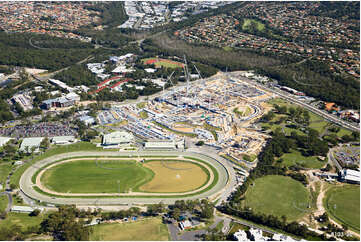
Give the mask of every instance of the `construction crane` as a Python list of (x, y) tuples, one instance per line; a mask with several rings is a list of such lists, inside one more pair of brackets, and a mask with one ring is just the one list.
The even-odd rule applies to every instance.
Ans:
[(187, 83), (186, 90), (186, 97), (188, 97), (189, 91), (189, 73), (187, 63), (186, 57), (184, 54), (184, 63), (183, 70), (184, 68), (185, 78)]
[[(174, 70), (167, 78), (167, 82), (169, 82), (170, 81), (172, 86), (173, 86), (173, 82), (172, 84), (171, 79), (173, 75), (175, 72)], [(165, 88), (166, 82), (163, 86), (163, 90), (162, 99), (164, 102), (165, 98)], [(174, 93), (174, 89), (173, 87), (173, 91)]]
[(196, 66), (196, 65), (193, 64), (193, 66), (194, 66), (196, 71), (197, 71), (198, 74), (200, 79), (202, 79), (201, 73), (200, 72)]

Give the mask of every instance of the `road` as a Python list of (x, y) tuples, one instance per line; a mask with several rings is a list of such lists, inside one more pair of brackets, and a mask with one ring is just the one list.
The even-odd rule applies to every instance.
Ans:
[(339, 171), (342, 171), (342, 167), (334, 156), (333, 153), (335, 150), (336, 149), (340, 147), (333, 147), (335, 148), (331, 148), (329, 151), (327, 155), (329, 163), (330, 161), (332, 165), (333, 164)]
[[(46, 81), (58, 73), (68, 69), (72, 66), (68, 66), (53, 72), (41, 75), (31, 75), (35, 80), (40, 81)], [(74, 64), (81, 64), (94, 58), (91, 54), (90, 56), (86, 57), (85, 59), (81, 60)]]
[[(201, 153), (191, 152), (167, 151), (148, 151), (136, 152), (132, 151), (122, 152), (111, 152), (77, 152), (65, 153), (49, 157), (36, 163), (28, 168), (22, 175), (19, 183), (21, 191), (28, 196), (36, 200), (52, 204), (65, 204), (88, 205), (108, 205), (153, 204), (161, 202), (168, 204), (173, 204), (176, 200), (183, 199), (197, 199), (208, 198), (219, 194), (228, 193), (227, 187), (229, 187), (229, 174), (232, 174), (233, 169), (227, 162), (223, 164), (218, 157), (207, 155)], [(139, 155), (142, 156), (150, 155), (157, 156), (166, 156), (175, 155), (190, 156), (201, 159), (210, 163), (217, 171), (219, 175), (219, 179), (217, 184), (209, 190), (203, 193), (189, 196), (182, 198), (178, 197), (170, 198), (165, 197), (163, 198), (137, 197), (131, 198), (127, 197), (91, 198), (73, 198), (51, 197), (38, 192), (33, 189), (34, 185), (31, 178), (36, 172), (40, 168), (55, 161), (74, 157), (89, 156), (105, 156), (128, 156), (130, 155), (135, 157)]]
[[(360, 129), (359, 125), (355, 125), (347, 122), (335, 116), (317, 108), (311, 105), (304, 103), (293, 97), (289, 94), (280, 90), (273, 89), (266, 87), (266, 86), (256, 82), (244, 77), (242, 77), (241, 81), (245, 81), (250, 84), (256, 87), (275, 94), (291, 102), (301, 106), (314, 113), (319, 115), (325, 119), (329, 121), (337, 124), (345, 128), (350, 129), (350, 130), (359, 132), (361, 130)], [(234, 73), (230, 73), (224, 74), (232, 78), (239, 79), (238, 74), (240, 73), (238, 72), (232, 72)]]

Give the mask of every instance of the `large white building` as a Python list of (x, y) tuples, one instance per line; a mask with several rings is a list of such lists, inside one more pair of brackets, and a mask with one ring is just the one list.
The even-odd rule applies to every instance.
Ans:
[(25, 152), (31, 152), (33, 148), (34, 150), (34, 152), (39, 152), (39, 149), (40, 145), (44, 138), (42, 137), (34, 137), (32, 138), (24, 138), (22, 142), (19, 150)]
[(113, 145), (128, 144), (133, 142), (134, 141), (134, 137), (131, 133), (123, 131), (117, 131), (112, 133), (104, 135), (103, 136), (102, 145), (106, 146)]
[(353, 183), (360, 184), (360, 171), (357, 170), (345, 169), (343, 171), (342, 169), (341, 176), (342, 180), (343, 180), (349, 183)]
[(173, 150), (176, 149), (176, 142), (175, 142), (172, 140), (160, 140), (158, 141), (151, 141), (145, 142), (144, 148), (147, 149), (167, 149), (165, 150), (169, 149)]

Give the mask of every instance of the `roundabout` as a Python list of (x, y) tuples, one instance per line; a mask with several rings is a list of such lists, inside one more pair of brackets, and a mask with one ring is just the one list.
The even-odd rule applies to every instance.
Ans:
[(65, 153), (49, 157), (38, 162), (28, 168), (20, 178), (20, 188), (25, 195), (37, 201), (52, 204), (105, 205), (152, 204), (162, 202), (169, 205), (177, 200), (214, 198), (222, 193), (229, 182), (229, 168), (214, 158), (201, 153), (168, 151), (145, 151), (143, 152), (79, 152)]

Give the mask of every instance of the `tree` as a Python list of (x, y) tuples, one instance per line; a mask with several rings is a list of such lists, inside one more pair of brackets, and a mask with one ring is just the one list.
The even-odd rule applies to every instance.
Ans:
[(172, 217), (176, 220), (178, 221), (180, 217), (181, 211), (179, 208), (174, 208), (172, 212)]
[(30, 216), (38, 216), (39, 215), (41, 211), (38, 209), (36, 209), (32, 211), (29, 215)]
[(41, 148), (45, 150), (45, 149), (49, 148), (50, 143), (48, 137), (45, 137), (42, 141), (40, 145)]
[(226, 236), (221, 230), (220, 232), (217, 228), (209, 229), (208, 227), (207, 232), (207, 233), (203, 235), (203, 240), (206, 241), (224, 241), (226, 240)]
[(60, 206), (57, 212), (52, 213), (46, 218), (41, 222), (40, 229), (41, 232), (49, 233), (53, 235), (56, 240), (89, 240), (91, 229), (88, 227), (84, 227), (85, 223), (82, 219), (77, 219), (75, 215), (79, 213), (79, 211), (74, 205), (70, 206)]
[(201, 208), (200, 217), (205, 219), (209, 219), (213, 217), (214, 208), (212, 204), (207, 201), (209, 200), (203, 199), (201, 202)]
[(201, 140), (197, 142), (196, 145), (199, 146), (203, 146), (204, 145), (204, 141)]
[(17, 186), (15, 184), (11, 183), (10, 185), (10, 189), (13, 190), (17, 188)]

